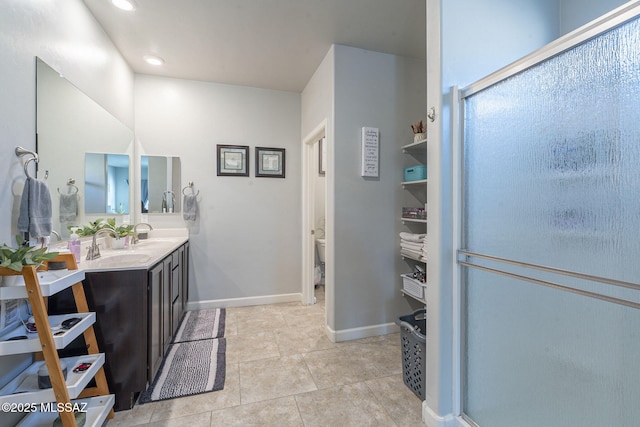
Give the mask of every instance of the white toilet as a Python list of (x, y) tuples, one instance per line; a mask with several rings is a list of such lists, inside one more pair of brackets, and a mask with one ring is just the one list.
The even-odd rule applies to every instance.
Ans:
[(319, 238), (315, 240), (318, 253), (319, 260), (323, 263), (325, 263), (325, 254), (326, 242), (324, 238)]

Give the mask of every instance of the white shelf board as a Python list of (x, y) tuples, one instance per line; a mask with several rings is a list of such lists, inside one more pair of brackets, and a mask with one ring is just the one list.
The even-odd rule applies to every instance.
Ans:
[[(85, 279), (85, 270), (60, 270), (38, 271), (37, 274), (43, 296), (51, 296)], [(28, 297), (23, 276), (16, 276), (16, 284), (11, 286), (4, 286), (0, 287), (0, 300), (22, 299)]]
[(416, 185), (421, 184), (425, 184), (428, 182), (428, 178), (423, 180), (409, 181), (405, 181), (400, 184), (403, 186), (403, 187)]
[(425, 219), (421, 219), (407, 218), (401, 217), (402, 221), (405, 222), (423, 223), (426, 224), (427, 222), (427, 220)]
[(422, 149), (426, 148), (425, 146), (427, 142), (427, 138), (422, 140), (418, 141), (405, 145), (401, 147), (403, 151), (419, 148)]
[[(35, 362), (8, 384), (0, 390), (0, 403), (43, 403), (55, 401), (56, 397), (52, 388), (43, 389), (39, 389), (38, 384), (38, 369), (46, 362), (42, 361)], [(65, 361), (67, 369), (66, 385), (71, 399), (75, 399), (81, 393), (103, 364), (105, 359), (104, 354), (85, 355), (59, 359)], [(85, 372), (74, 373), (73, 369), (81, 363), (91, 363), (91, 366)]]
[(419, 298), (409, 293), (402, 289), (401, 288), (401, 293), (406, 296), (418, 301), (426, 305), (427, 304), (426, 300)]
[[(114, 395), (108, 395), (76, 400), (71, 403), (80, 405), (87, 404), (86, 409), (86, 420), (85, 427), (101, 427), (104, 423), (106, 418), (114, 404), (115, 399)], [(58, 416), (58, 412), (33, 412), (24, 418), (16, 427), (51, 427)]]
[[(43, 350), (37, 333), (27, 333), (21, 322), (10, 331), (0, 337), (0, 356), (36, 352)], [(60, 325), (62, 321), (70, 318), (77, 317), (83, 319), (62, 335), (56, 336), (54, 330), (54, 341), (57, 349), (61, 349), (67, 346), (90, 326), (94, 324), (96, 319), (95, 313), (92, 312), (88, 313), (75, 313), (49, 316), (49, 323), (54, 328)], [(29, 338), (19, 340), (7, 341), (9, 338), (23, 335)]]
[(401, 250), (401, 255), (403, 258), (407, 258), (416, 261), (426, 263), (426, 260), (422, 259), (422, 256), (414, 256), (411, 254), (406, 253)]

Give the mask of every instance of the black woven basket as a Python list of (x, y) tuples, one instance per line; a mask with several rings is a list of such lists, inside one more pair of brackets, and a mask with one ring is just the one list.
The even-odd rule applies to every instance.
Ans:
[(424, 385), (426, 369), (426, 309), (420, 309), (411, 314), (400, 317), (396, 323), (400, 326), (401, 332), (402, 359), (403, 371), (403, 378), (405, 385), (415, 393), (421, 400), (425, 400), (425, 385)]

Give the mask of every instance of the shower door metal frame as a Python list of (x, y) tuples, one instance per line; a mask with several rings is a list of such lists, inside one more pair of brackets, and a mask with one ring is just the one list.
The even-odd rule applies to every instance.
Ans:
[[(454, 290), (454, 362), (457, 367), (454, 371), (454, 412), (458, 425), (473, 427), (478, 425), (464, 413), (465, 382), (466, 376), (464, 358), (466, 354), (465, 341), (466, 332), (465, 327), (466, 323), (464, 294), (463, 290), (467, 284), (465, 278), (465, 268), (476, 268), (487, 269), (469, 262), (469, 258), (483, 258), (491, 255), (474, 253), (463, 247), (465, 242), (464, 189), (464, 141), (465, 99), (470, 96), (581, 44), (629, 21), (640, 16), (640, 0), (633, 0), (619, 7), (591, 22), (563, 36), (530, 54), (463, 88), (452, 87), (453, 103), (453, 137), (454, 141), (453, 188), (455, 192), (453, 200), (454, 223), (453, 236), (457, 249), (453, 268)], [(524, 263), (520, 263), (529, 268), (551, 271), (557, 274), (596, 280), (613, 286), (620, 286), (640, 290), (640, 285), (637, 284), (590, 276), (579, 273)], [(640, 309), (639, 303), (578, 291), (577, 293), (634, 308)], [(563, 291), (576, 292), (574, 288), (522, 276), (518, 278), (543, 286), (550, 286)], [(520, 262), (499, 258), (495, 261), (507, 263), (518, 263)], [(491, 271), (498, 274), (516, 275), (496, 269)]]

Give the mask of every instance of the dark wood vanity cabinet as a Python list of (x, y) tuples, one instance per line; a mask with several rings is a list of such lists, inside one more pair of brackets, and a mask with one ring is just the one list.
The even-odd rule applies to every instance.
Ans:
[(178, 327), (188, 299), (188, 287), (189, 275), (188, 267), (189, 245), (187, 242), (149, 271), (148, 275), (149, 291), (149, 350), (148, 376), (151, 382), (157, 371)]
[[(110, 390), (116, 397), (114, 409), (118, 411), (132, 408), (138, 395), (151, 383), (176, 330), (186, 304), (189, 278), (188, 266), (189, 246), (188, 242), (149, 269), (117, 271), (86, 272), (84, 286), (90, 310), (96, 312), (96, 334), (100, 348), (106, 355), (105, 370)], [(58, 314), (76, 312), (71, 289), (49, 298), (49, 314)], [(68, 348), (63, 356), (80, 354), (86, 346), (81, 336)]]

